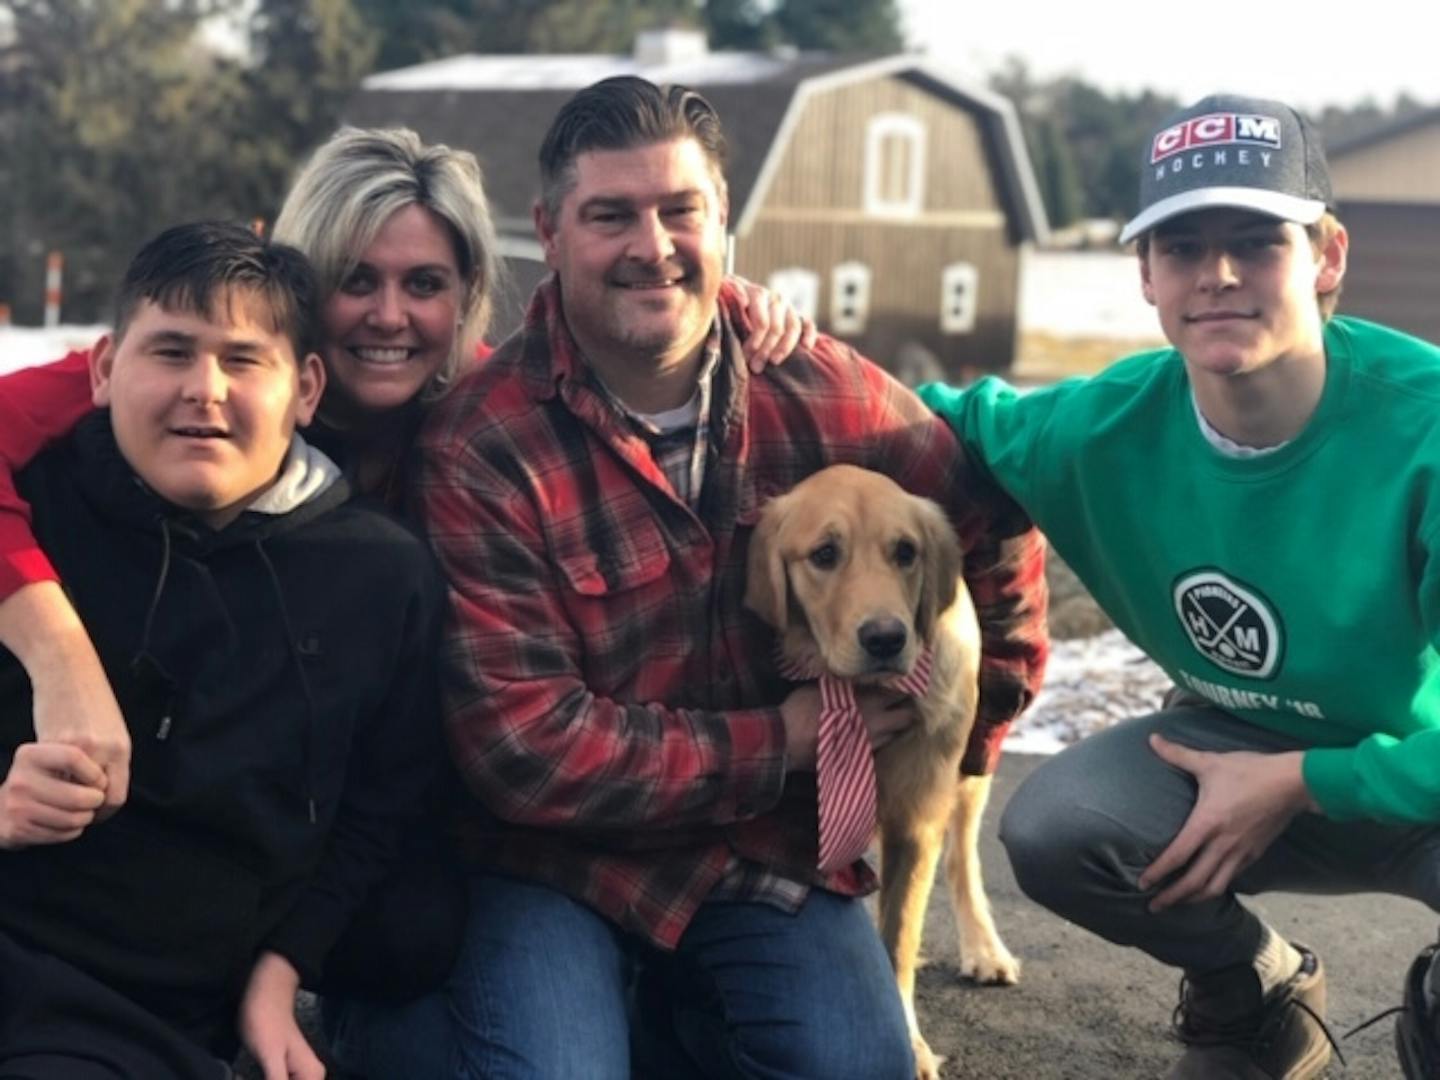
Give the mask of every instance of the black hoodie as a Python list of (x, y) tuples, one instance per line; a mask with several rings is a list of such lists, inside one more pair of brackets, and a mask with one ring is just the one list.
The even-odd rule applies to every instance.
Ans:
[[(143, 486), (120, 454), (104, 411), (85, 419), (69, 439), (40, 457), (16, 479), (31, 505), (37, 537), (54, 564), (101, 657), (128, 724), (134, 745), (130, 797), (123, 810), (72, 842), (0, 853), (0, 930), (72, 963), (218, 1049), (228, 1050), (234, 1006), (259, 949), (277, 950), (311, 982), (357, 901), (393, 860), (400, 831), (417, 814), (442, 752), (433, 672), (443, 590), (427, 549), (417, 537), (383, 514), (346, 501), (343, 480), (284, 515), (246, 514), (217, 532), (158, 498)], [(34, 739), (28, 679), (13, 656), (0, 648), (0, 767), (7, 771), (16, 745)]]

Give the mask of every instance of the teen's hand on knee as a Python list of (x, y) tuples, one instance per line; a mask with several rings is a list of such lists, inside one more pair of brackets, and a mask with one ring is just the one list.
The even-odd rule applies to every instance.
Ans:
[(96, 811), (103, 805), (105, 777), (98, 764), (76, 747), (50, 743), (27, 743), (17, 747), (8, 773), (0, 789), (0, 849), (13, 849), (66, 842), (76, 838), (96, 819)]
[(733, 281), (738, 288), (741, 301), (753, 329), (741, 346), (752, 373), (759, 374), (769, 365), (780, 365), (801, 343), (808, 349), (813, 347), (817, 338), (817, 330), (812, 320), (799, 314), (790, 302), (779, 294), (736, 276)]
[(1150, 737), (1151, 748), (1163, 761), (1194, 776), (1199, 786), (1195, 804), (1179, 833), (1138, 879), (1141, 890), (1166, 883), (1148, 905), (1155, 913), (1179, 903), (1197, 902), (1218, 897), (1228, 890), (1238, 874), (1257, 859), (1300, 812), (1319, 810), (1305, 785), (1301, 773), (1302, 753), (1206, 752), (1173, 743), (1158, 734)]
[(264, 1080), (323, 1080), (327, 1071), (300, 1030), (295, 1018), (295, 999), (300, 977), (290, 962), (278, 954), (266, 952), (256, 962), (239, 1009), (239, 1030), (245, 1045), (262, 1069)]
[(863, 689), (858, 691), (856, 696), (870, 739), (872, 750), (878, 750), (909, 729), (918, 720), (914, 700), (910, 697), (876, 689)]
[(128, 795), (131, 742), (128, 728), (94, 647), (67, 597), (55, 582), (40, 582), (22, 587), (0, 604), (0, 641), (13, 651), (31, 678), (34, 726), (37, 742), (73, 745), (102, 768), (104, 775), (104, 800), (98, 816), (101, 820), (122, 807)]

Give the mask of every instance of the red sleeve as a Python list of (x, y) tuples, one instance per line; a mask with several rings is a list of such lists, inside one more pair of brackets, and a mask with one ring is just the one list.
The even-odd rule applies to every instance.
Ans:
[(46, 555), (40, 550), (30, 525), (30, 508), (17, 494), (13, 476), (53, 441), (68, 433), (92, 407), (87, 351), (73, 351), (63, 359), (47, 365), (22, 369), (0, 377), (0, 601), (24, 585), (58, 578)]

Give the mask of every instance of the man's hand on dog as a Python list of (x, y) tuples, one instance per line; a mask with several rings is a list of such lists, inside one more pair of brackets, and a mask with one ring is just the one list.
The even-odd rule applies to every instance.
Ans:
[(877, 751), (910, 728), (918, 718), (914, 699), (888, 691), (873, 689), (859, 689), (856, 696), (869, 734), (872, 749)]
[[(786, 758), (788, 771), (812, 771), (815, 767), (821, 702), (818, 687), (806, 684), (791, 692), (780, 707), (786, 735)], [(869, 734), (872, 749), (878, 750), (908, 729), (915, 722), (917, 714), (913, 699), (887, 691), (860, 687), (856, 693), (857, 703)]]
[(1301, 777), (1301, 753), (1207, 752), (1183, 746), (1154, 734), (1149, 741), (1154, 752), (1167, 763), (1194, 776), (1199, 786), (1196, 801), (1180, 832), (1137, 880), (1142, 891), (1170, 880), (1150, 902), (1150, 910), (1156, 913), (1179, 903), (1193, 903), (1217, 897), (1229, 889), (1237, 875), (1258, 858), (1299, 812), (1320, 812)]

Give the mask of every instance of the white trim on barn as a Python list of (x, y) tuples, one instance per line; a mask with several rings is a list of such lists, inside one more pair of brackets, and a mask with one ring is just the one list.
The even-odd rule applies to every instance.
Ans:
[(946, 266), (942, 272), (941, 288), (940, 327), (943, 334), (964, 334), (973, 332), (978, 312), (978, 272), (974, 265), (962, 261)]
[(767, 281), (767, 287), (788, 301), (800, 315), (813, 320), (817, 317), (819, 302), (819, 276), (812, 270), (802, 267), (786, 267), (772, 272)]
[(844, 335), (859, 335), (865, 332), (869, 317), (872, 273), (868, 266), (857, 261), (848, 261), (834, 266), (831, 276), (830, 328), (834, 333)]
[(911, 218), (918, 216), (924, 204), (926, 155), (926, 127), (918, 118), (904, 113), (888, 112), (875, 114), (866, 124), (863, 200), (862, 204), (866, 213), (874, 217)]
[(1041, 246), (1048, 240), (1048, 222), (1016, 111), (1008, 99), (999, 94), (956, 77), (951, 72), (913, 54), (902, 54), (871, 61), (803, 80), (796, 86), (743, 207), (732, 218), (735, 235), (748, 235), (761, 211), (794, 131), (812, 95), (883, 76), (912, 73), (952, 100), (977, 105), (998, 122), (997, 143), (1001, 150), (1001, 168), (1020, 195), (1017, 209), (1024, 219), (1023, 234)]

